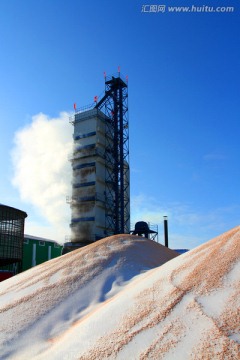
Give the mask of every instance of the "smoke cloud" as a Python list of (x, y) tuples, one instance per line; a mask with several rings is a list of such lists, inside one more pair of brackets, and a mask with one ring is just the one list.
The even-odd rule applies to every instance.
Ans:
[(22, 200), (33, 205), (50, 224), (54, 229), (55, 239), (60, 242), (64, 242), (65, 235), (69, 233), (70, 209), (68, 204), (66, 204), (66, 196), (71, 194), (71, 168), (68, 157), (72, 150), (72, 128), (69, 122), (69, 114), (63, 111), (58, 118), (50, 118), (46, 115), (42, 113), (33, 116), (31, 124), (18, 131), (15, 135), (14, 144), (14, 148), (12, 152), (12, 159), (14, 170), (13, 184), (19, 191)]

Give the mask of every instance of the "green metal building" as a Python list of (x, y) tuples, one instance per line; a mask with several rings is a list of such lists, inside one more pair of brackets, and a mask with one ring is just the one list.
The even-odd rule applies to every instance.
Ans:
[(60, 256), (62, 252), (62, 246), (56, 242), (52, 240), (47, 239), (33, 236), (24, 234), (23, 252), (22, 271), (24, 271), (30, 268), (49, 260)]

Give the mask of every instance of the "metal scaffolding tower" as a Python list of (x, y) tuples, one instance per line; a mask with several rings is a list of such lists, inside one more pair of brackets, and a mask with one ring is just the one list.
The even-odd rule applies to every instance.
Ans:
[(129, 232), (130, 220), (130, 196), (129, 192), (130, 187), (129, 170), (129, 136), (128, 113), (128, 88), (127, 83), (121, 77), (119, 72), (117, 77), (112, 76), (109, 78), (105, 77), (105, 94), (101, 100), (97, 103), (95, 107), (105, 113), (106, 117), (106, 144), (105, 153), (106, 169), (106, 228), (109, 233), (116, 234)]

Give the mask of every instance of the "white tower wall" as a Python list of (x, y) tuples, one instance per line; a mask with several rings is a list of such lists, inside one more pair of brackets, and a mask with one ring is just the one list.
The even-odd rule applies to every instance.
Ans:
[(72, 212), (72, 218), (71, 227), (72, 233), (71, 240), (76, 242), (81, 241), (93, 241), (106, 236), (105, 221), (105, 162), (104, 158), (105, 148), (105, 115), (96, 109), (92, 109), (75, 115), (74, 130), (73, 139), (74, 137), (74, 146), (72, 160), (73, 177), (72, 186), (72, 200), (71, 204)]
[[(109, 212), (106, 197), (107, 193), (106, 188), (106, 166), (108, 172), (114, 171), (110, 167), (111, 161), (106, 163), (106, 125), (107, 117), (99, 110), (93, 109), (79, 113), (76, 113), (74, 119), (74, 132), (73, 137), (74, 141), (73, 154), (71, 158), (73, 175), (72, 178), (72, 188), (71, 207), (72, 211), (71, 228), (71, 242), (92, 242), (112, 234), (112, 230), (106, 229), (106, 215), (111, 216), (114, 222), (115, 214), (112, 206)], [(129, 164), (125, 161), (125, 169), (127, 169), (125, 177), (126, 183), (124, 197), (124, 203), (128, 205), (125, 210), (126, 214), (130, 212), (129, 205)], [(125, 232), (130, 232), (130, 221), (125, 227)], [(111, 146), (111, 139), (108, 138), (108, 146), (113, 147), (113, 140)]]

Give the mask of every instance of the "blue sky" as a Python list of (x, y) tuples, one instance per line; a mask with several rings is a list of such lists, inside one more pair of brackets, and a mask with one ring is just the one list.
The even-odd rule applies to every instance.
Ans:
[[(149, 2), (130, 0), (115, 1), (45, 0), (1, 0), (0, 5), (0, 76), (0, 124), (1, 144), (0, 161), (1, 165), (0, 202), (24, 210), (28, 213), (26, 232), (36, 236), (43, 236), (63, 241), (64, 236), (69, 234), (70, 211), (67, 206), (58, 230), (53, 219), (60, 207), (44, 212), (44, 206), (51, 206), (53, 198), (48, 198), (52, 183), (62, 184), (60, 194), (65, 193), (64, 182), (68, 177), (69, 165), (63, 150), (61, 164), (56, 165), (55, 177), (50, 176), (55, 157), (55, 151), (61, 152), (61, 144), (68, 154), (72, 130), (67, 118), (75, 101), (78, 107), (91, 103), (95, 95), (101, 94), (104, 89), (104, 71), (109, 75), (117, 71), (117, 67), (121, 65), (121, 72), (129, 77), (130, 163), (131, 171), (131, 204), (132, 222), (143, 220), (159, 224), (159, 239), (162, 243), (163, 232), (162, 215), (169, 215), (169, 246), (175, 248), (192, 248), (239, 224), (240, 212), (239, 171), (240, 67), (240, 6), (238, 1), (209, 1), (170, 0)], [(168, 6), (234, 6), (234, 13), (144, 13), (140, 11), (144, 4), (164, 4)], [(47, 138), (56, 128), (56, 139), (52, 142)], [(32, 158), (25, 159), (27, 142)], [(42, 178), (39, 168), (45, 169), (49, 176)], [(44, 187), (50, 190), (41, 197)], [(21, 165), (21, 178), (17, 175)], [(27, 172), (24, 166), (31, 167)]]

